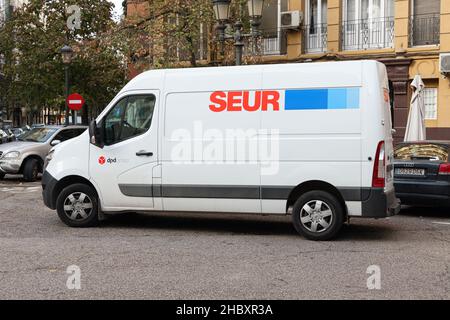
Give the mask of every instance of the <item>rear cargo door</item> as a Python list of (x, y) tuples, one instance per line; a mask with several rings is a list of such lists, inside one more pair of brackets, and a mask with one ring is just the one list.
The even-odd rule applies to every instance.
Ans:
[(385, 148), (386, 170), (386, 190), (390, 190), (394, 188), (393, 164), (394, 160), (393, 136), (393, 125), (391, 109), (389, 85), (387, 72), (384, 66), (380, 64), (378, 68), (379, 77), (380, 81), (380, 93), (382, 96), (382, 106), (383, 110), (382, 117), (383, 117), (382, 121), (385, 133)]

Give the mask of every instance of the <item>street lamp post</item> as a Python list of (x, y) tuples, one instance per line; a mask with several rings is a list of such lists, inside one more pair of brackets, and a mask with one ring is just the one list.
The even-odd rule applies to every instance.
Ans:
[[(67, 102), (67, 99), (70, 93), (69, 71), (69, 67), (72, 60), (73, 55), (73, 51), (71, 47), (67, 45), (65, 45), (61, 50), (62, 59), (65, 67), (65, 96), (66, 104), (65, 121), (65, 125), (68, 126), (69, 124), (69, 110)], [(74, 126), (75, 122), (75, 111), (72, 111), (72, 123)]]
[(230, 10), (231, 0), (212, 0), (212, 3), (217, 23), (216, 29), (218, 33), (218, 39), (221, 45), (221, 54), (224, 55), (224, 48), (225, 40), (230, 39), (234, 39), (235, 53), (235, 65), (242, 65), (242, 60), (244, 44), (244, 37), (251, 36), (256, 39), (260, 34), (259, 27), (261, 24), (262, 13), (264, 4), (264, 0), (248, 0), (247, 2), (249, 15), (251, 20), (252, 31), (250, 35), (242, 34), (243, 25), (240, 16), (234, 25), (234, 36), (230, 37), (225, 34), (226, 26), (230, 19)]
[(259, 28), (261, 24), (261, 21), (264, 4), (264, 0), (250, 0), (247, 2), (248, 6), (249, 15), (251, 19), (251, 21), (252, 33), (253, 37), (257, 37), (260, 35)]

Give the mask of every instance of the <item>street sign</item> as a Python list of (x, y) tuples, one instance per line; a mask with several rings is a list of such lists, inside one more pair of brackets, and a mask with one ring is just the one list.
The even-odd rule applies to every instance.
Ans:
[(76, 111), (82, 110), (81, 109), (85, 103), (85, 101), (81, 95), (77, 93), (75, 93), (70, 95), (69, 95), (67, 99), (67, 104), (69, 108), (70, 109)]

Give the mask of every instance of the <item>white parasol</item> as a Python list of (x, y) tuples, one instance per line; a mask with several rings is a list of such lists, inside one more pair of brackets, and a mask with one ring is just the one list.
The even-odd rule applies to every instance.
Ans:
[(425, 87), (420, 75), (416, 75), (411, 85), (414, 91), (412, 96), (410, 108), (404, 141), (421, 141), (426, 140), (425, 111), (425, 106), (423, 94), (423, 91)]

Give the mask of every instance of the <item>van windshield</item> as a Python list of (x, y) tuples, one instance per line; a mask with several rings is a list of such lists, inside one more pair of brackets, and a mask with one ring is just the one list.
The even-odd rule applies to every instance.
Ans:
[(50, 137), (58, 130), (55, 128), (35, 128), (28, 132), (27, 132), (20, 136), (18, 140), (21, 141), (35, 142), (44, 143), (50, 139)]

